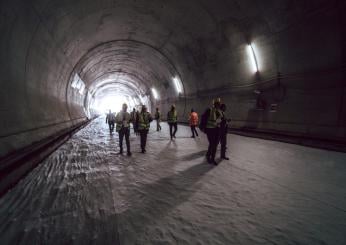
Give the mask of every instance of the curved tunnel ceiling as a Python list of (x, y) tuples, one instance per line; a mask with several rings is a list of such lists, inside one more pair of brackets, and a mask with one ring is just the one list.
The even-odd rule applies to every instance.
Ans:
[[(215, 25), (214, 21), (198, 2), (179, 2), (171, 1), (163, 3), (159, 1), (128, 2), (124, 1), (113, 3), (106, 1), (101, 1), (96, 4), (87, 2), (81, 10), (78, 2), (66, 4), (62, 3), (55, 3), (47, 4), (42, 10), (43, 15), (47, 18), (50, 27), (55, 30), (55, 38), (71, 62), (80, 64), (79, 71), (82, 79), (88, 82), (106, 79), (106, 74), (125, 73), (129, 79), (139, 82), (138, 78), (133, 79), (137, 74), (138, 70), (143, 68), (143, 75), (139, 75), (139, 79), (145, 79), (144, 84), (156, 83), (160, 80), (167, 81), (168, 74), (164, 75), (167, 70), (172, 73), (192, 72), (186, 63), (185, 49), (187, 42), (194, 46), (196, 37), (205, 37), (215, 33)], [(184, 84), (186, 88), (191, 87), (193, 91), (194, 85), (192, 80), (189, 84)], [(112, 40), (124, 40), (114, 42)], [(164, 69), (163, 65), (169, 65)], [(161, 67), (165, 70), (160, 71)]]
[[(106, 79), (108, 75), (113, 80), (115, 73), (127, 74), (125, 79), (146, 84), (143, 88), (149, 83), (155, 84), (160, 80), (167, 81), (167, 75), (163, 75), (165, 71), (160, 72), (155, 61), (160, 65), (160, 58), (155, 58), (155, 53), (159, 53), (169, 60), (170, 65), (174, 65), (175, 70), (181, 75), (187, 94), (193, 93), (199, 90), (207, 90), (217, 87), (233, 85), (240, 86), (255, 82), (253, 74), (246, 69), (247, 63), (245, 48), (247, 43), (252, 40), (257, 40), (267, 54), (265, 61), (260, 60), (263, 78), (275, 76), (279, 72), (277, 62), (275, 42), (271, 35), (288, 27), (297, 21), (302, 19), (306, 10), (313, 11), (314, 5), (297, 4), (290, 6), (289, 1), (280, 1), (280, 5), (274, 1), (263, 4), (256, 1), (229, 1), (221, 0), (214, 2), (196, 0), (190, 1), (123, 1), (104, 1), (62, 1), (56, 2), (50, 1), (42, 5), (35, 5), (46, 25), (52, 32), (57, 43), (72, 64), (80, 63), (80, 75), (88, 84)], [(284, 17), (280, 14), (283, 10), (287, 11), (287, 7), (294, 7)], [(212, 69), (217, 70), (221, 75), (216, 77), (210, 73)], [(152, 53), (153, 60), (142, 56)], [(143, 67), (142, 76), (136, 73)], [(219, 61), (226, 59), (230, 61), (223, 63)], [(209, 83), (212, 78), (214, 84)], [(298, 11), (301, 6), (302, 10)]]
[(80, 59), (74, 70), (86, 84), (87, 90), (93, 95), (97, 94), (100, 89), (104, 90), (109, 88), (122, 90), (123, 93), (135, 95), (139, 96), (150, 95), (150, 89), (154, 87), (158, 90), (161, 96), (167, 98), (176, 96), (172, 82), (172, 78), (179, 76), (177, 71), (171, 61), (158, 50), (144, 43), (131, 40), (119, 40), (109, 42), (99, 45), (91, 50)]
[[(45, 24), (54, 36), (54, 39), (73, 65), (85, 59), (86, 64), (81, 65), (81, 78), (89, 83), (93, 81), (107, 79), (107, 74), (126, 73), (129, 80), (139, 82), (143, 79), (150, 79), (144, 84), (155, 83), (168, 77), (157, 69), (151, 70), (156, 65), (154, 61), (147, 64), (144, 58), (136, 59), (136, 55), (140, 55), (157, 52), (165, 56), (181, 75), (187, 94), (194, 93), (199, 90), (209, 90), (216, 86), (221, 87), (227, 85), (241, 86), (245, 84), (252, 84), (256, 81), (252, 73), (247, 70), (246, 44), (254, 40), (260, 43), (262, 50), (266, 55), (265, 61), (260, 60), (263, 79), (275, 76), (280, 68), (277, 63), (276, 45), (274, 35), (303, 19), (306, 12), (311, 11), (323, 4), (309, 5), (302, 3), (293, 5), (288, 1), (270, 1), (264, 4), (257, 1), (231, 1), (219, 0), (215, 2), (197, 0), (187, 1), (120, 1), (112, 1), (104, 0), (96, 1), (48, 1), (43, 5), (35, 4)], [(139, 79), (132, 78), (138, 76), (137, 71), (144, 67)], [(214, 69), (221, 74), (217, 77), (210, 71)], [(209, 83), (212, 78), (214, 84)], [(281, 15), (284, 10), (286, 15)]]

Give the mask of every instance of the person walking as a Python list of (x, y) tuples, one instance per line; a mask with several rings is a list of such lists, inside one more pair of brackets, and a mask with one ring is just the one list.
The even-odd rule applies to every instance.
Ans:
[(206, 132), (209, 144), (208, 149), (206, 156), (209, 163), (217, 165), (217, 161), (216, 163), (215, 158), (217, 148), (219, 142), (220, 126), (222, 114), (220, 108), (221, 102), (220, 104), (220, 99), (218, 99), (213, 102), (213, 107), (209, 109), (208, 117), (205, 132)]
[(150, 122), (153, 120), (151, 114), (147, 111), (147, 107), (144, 105), (143, 104), (141, 112), (137, 113), (136, 124), (136, 128), (138, 131), (140, 135), (141, 151), (143, 153), (147, 152), (146, 151), (146, 147), (147, 137), (149, 130), (150, 126)]
[(224, 103), (220, 105), (221, 114), (220, 133), (221, 154), (221, 159), (229, 160), (230, 159), (226, 156), (227, 144), (228, 126), (228, 121), (225, 113), (227, 108), (225, 104)]
[(110, 134), (112, 134), (113, 130), (114, 132), (115, 117), (114, 113), (110, 112), (112, 111), (110, 109), (109, 112), (106, 117), (106, 125), (108, 122)]
[[(177, 112), (174, 104), (173, 106), (172, 104), (171, 109), (167, 114), (167, 121), (169, 125), (170, 135), (171, 141), (174, 138), (176, 138), (175, 134), (176, 134), (178, 128), (177, 127)], [(174, 127), (174, 132), (173, 130)]]
[(137, 113), (135, 108), (132, 109), (134, 110), (130, 113), (131, 121), (133, 125), (134, 132), (137, 136), (137, 134), (135, 126), (136, 117)]
[(156, 108), (155, 117), (157, 129), (157, 131), (161, 131), (160, 120), (161, 122), (161, 111), (160, 113), (159, 108)]
[(133, 155), (131, 154), (129, 137), (130, 133), (130, 127), (131, 117), (129, 113), (127, 111), (127, 105), (125, 102), (122, 106), (122, 110), (117, 114), (116, 119), (116, 131), (118, 132), (119, 136), (119, 140), (120, 152), (118, 153), (122, 154), (123, 152), (123, 138), (125, 137), (126, 144), (127, 150), (127, 155), (129, 156)]
[(196, 129), (196, 127), (198, 124), (198, 116), (197, 112), (194, 111), (194, 109), (191, 109), (191, 112), (189, 117), (189, 121), (191, 129), (192, 134), (191, 138), (195, 138), (195, 134), (198, 138), (198, 133)]

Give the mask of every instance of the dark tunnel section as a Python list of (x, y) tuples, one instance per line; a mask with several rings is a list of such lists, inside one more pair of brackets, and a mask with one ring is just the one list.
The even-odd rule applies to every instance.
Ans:
[[(346, 74), (345, 63), (346, 38), (345, 1), (256, 1), (205, 1), (201, 0), (181, 1), (124, 1), (94, 0), (78, 1), (44, 1), (2, 0), (0, 11), (0, 54), (1, 89), (0, 100), (0, 158), (85, 122), (97, 113), (98, 101), (110, 97), (124, 98), (134, 104), (147, 104), (152, 110), (159, 105), (164, 116), (171, 104), (176, 104), (181, 122), (187, 122), (187, 113), (192, 107), (200, 113), (211, 104), (212, 99), (219, 97), (229, 106), (228, 117), (232, 119), (231, 126), (233, 130), (246, 130), (346, 142)], [(153, 89), (158, 93), (155, 99)]]

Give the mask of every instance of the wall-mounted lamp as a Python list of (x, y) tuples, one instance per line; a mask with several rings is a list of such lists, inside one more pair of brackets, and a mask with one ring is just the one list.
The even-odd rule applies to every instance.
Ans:
[(178, 93), (178, 94), (183, 92), (182, 85), (180, 79), (177, 77), (175, 77), (172, 79), (175, 86), (176, 90)]
[(159, 98), (158, 93), (155, 88), (150, 89), (152, 90), (152, 93), (155, 100), (157, 100)]
[(247, 51), (251, 61), (251, 66), (254, 73), (255, 71), (255, 73), (259, 71), (258, 64), (258, 63), (254, 49), (254, 45), (250, 43), (247, 47)]

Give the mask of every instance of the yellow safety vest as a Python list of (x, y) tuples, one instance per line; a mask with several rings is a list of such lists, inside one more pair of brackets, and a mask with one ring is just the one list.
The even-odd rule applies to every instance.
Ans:
[(150, 114), (147, 112), (143, 113), (139, 113), (138, 116), (138, 130), (148, 130), (150, 127)]
[(118, 113), (116, 117), (116, 131), (118, 132), (123, 128), (128, 128), (130, 125), (131, 117), (129, 113), (121, 111), (121, 112)]
[(169, 123), (176, 123), (177, 121), (177, 113), (175, 109), (174, 111), (170, 111), (168, 112), (167, 121)]

